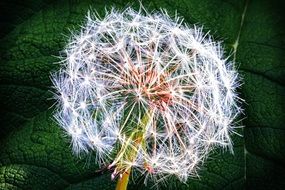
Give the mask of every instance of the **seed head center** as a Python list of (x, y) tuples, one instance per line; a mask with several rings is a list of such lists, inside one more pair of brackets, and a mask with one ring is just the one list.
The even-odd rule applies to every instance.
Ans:
[(155, 107), (161, 110), (165, 110), (166, 106), (170, 105), (172, 101), (172, 97), (173, 97), (171, 90), (171, 84), (166, 81), (167, 77), (165, 73), (160, 74), (156, 71), (153, 69), (142, 68), (140, 69), (133, 67), (131, 71), (129, 72), (131, 73), (125, 80), (130, 82), (126, 83), (131, 86), (132, 86), (133, 92), (138, 100), (145, 99), (143, 100), (147, 101), (148, 105), (152, 107)]

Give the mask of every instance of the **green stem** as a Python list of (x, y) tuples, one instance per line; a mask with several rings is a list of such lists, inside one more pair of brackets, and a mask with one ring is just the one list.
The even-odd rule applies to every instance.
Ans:
[(131, 168), (129, 169), (123, 174), (122, 175), (118, 180), (116, 188), (116, 190), (127, 190), (127, 187), (128, 183), (131, 170)]
[[(131, 134), (129, 138), (130, 138), (131, 141), (134, 142), (134, 146), (138, 147), (143, 141), (145, 134), (145, 127), (148, 123), (149, 122), (151, 113), (150, 112), (146, 112), (141, 120), (141, 122), (137, 127)], [(129, 177), (131, 172), (131, 168), (130, 168), (122, 174), (118, 180), (116, 188), (116, 190), (127, 190), (128, 180), (129, 182)], [(131, 152), (127, 152), (126, 154), (127, 146), (129, 145), (123, 145), (119, 154), (119, 157), (125, 156), (131, 161), (135, 159), (137, 155), (137, 151), (135, 149), (131, 149)]]

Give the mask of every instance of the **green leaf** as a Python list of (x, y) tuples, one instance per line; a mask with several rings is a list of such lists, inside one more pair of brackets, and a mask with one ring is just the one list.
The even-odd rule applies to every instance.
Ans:
[[(53, 104), (51, 89), (50, 72), (59, 68), (54, 63), (58, 61), (57, 57), (67, 41), (70, 30), (75, 31), (79, 29), (84, 20), (87, 10), (91, 8), (103, 15), (105, 7), (112, 7), (123, 8), (128, 4), (137, 8), (140, 4), (122, 0), (118, 1), (43, 1), (28, 1), (17, 7), (15, 1), (1, 2), (1, 7), (5, 7), (4, 13), (8, 19), (1, 20), (1, 26), (7, 26), (0, 32), (0, 107), (1, 121), (0, 184), (0, 189), (115, 189), (115, 181), (110, 180), (110, 171), (100, 172), (94, 160), (94, 155), (83, 155), (79, 158), (73, 155), (69, 143), (69, 139), (53, 120), (50, 108)], [(209, 0), (165, 0), (153, 1), (147, 0), (142, 3), (149, 10), (167, 9), (173, 16), (176, 12), (185, 18), (185, 22), (204, 26), (205, 31), (210, 30), (216, 39), (224, 41), (226, 50), (239, 65), (239, 69), (244, 79), (241, 94), (246, 102), (243, 124), (245, 128), (241, 132), (245, 137), (233, 136), (234, 146), (234, 156), (227, 151), (216, 150), (206, 162), (199, 172), (200, 178), (189, 179), (186, 185), (174, 179), (170, 181), (167, 189), (283, 189), (285, 185), (285, 148), (285, 108), (285, 91), (283, 79), (285, 71), (284, 48), (285, 37), (284, 32), (285, 18), (281, 16), (284, 6), (277, 1), (255, 0), (236, 1), (222, 0), (213, 1)], [(143, 179), (135, 183), (130, 184), (129, 189), (150, 189), (143, 185)]]
[(94, 178), (99, 179), (91, 183), (99, 185), (102, 187), (113, 187), (114, 185), (110, 178), (110, 173), (102, 175), (103, 173), (98, 171), (98, 166), (96, 165), (92, 155), (88, 156), (84, 156), (80, 159), (74, 156), (69, 146), (69, 140), (63, 132), (53, 120), (52, 115), (50, 112), (44, 112), (33, 118), (18, 130), (10, 134), (3, 144), (0, 156), (1, 161), (0, 166), (0, 181), (3, 188), (12, 187), (20, 187), (26, 189), (57, 188), (61, 189), (79, 187), (89, 183)]

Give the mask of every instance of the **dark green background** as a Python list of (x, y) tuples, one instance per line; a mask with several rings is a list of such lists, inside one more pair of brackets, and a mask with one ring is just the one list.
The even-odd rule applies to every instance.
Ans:
[[(104, 14), (104, 7), (113, 6), (119, 8), (125, 7), (129, 1), (105, 1), (101, 0), (85, 1), (61, 1), (45, 0), (18, 2), (13, 0), (0, 2), (0, 117), (0, 134), (1, 138), (0, 151), (0, 189), (114, 189), (115, 183), (111, 181), (109, 172), (98, 172), (92, 155), (77, 158), (72, 155), (68, 139), (52, 119), (52, 109), (49, 109), (53, 103), (51, 91), (50, 71), (58, 69), (54, 62), (59, 61), (56, 57), (63, 48), (71, 31), (78, 29), (80, 24), (84, 24), (84, 17), (90, 7), (100, 13)], [(285, 189), (285, 84), (284, 80), (285, 66), (285, 18), (282, 13), (285, 9), (284, 3), (267, 0), (187, 0), (165, 0), (151, 1), (143, 0), (144, 6), (149, 10), (165, 8), (173, 15), (177, 9), (178, 14), (184, 17), (186, 23), (203, 25), (205, 32), (209, 30), (216, 40), (223, 40), (228, 55), (237, 62), (244, 83), (239, 93), (246, 100), (244, 118), (242, 123), (245, 127), (241, 132), (243, 137), (233, 136), (235, 154), (231, 155), (228, 151), (216, 150), (200, 170), (200, 178), (190, 179), (187, 184), (182, 184), (175, 180), (170, 180), (168, 189), (187, 189), (191, 190), (204, 189)], [(129, 189), (144, 189), (141, 179), (135, 184), (131, 184)], [(138, 7), (138, 3), (134, 3), (133, 7)], [(233, 49), (235, 42), (237, 46)]]

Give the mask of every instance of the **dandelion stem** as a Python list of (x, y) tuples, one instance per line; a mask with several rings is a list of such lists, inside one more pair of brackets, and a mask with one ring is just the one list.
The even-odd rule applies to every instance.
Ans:
[(125, 172), (124, 172), (120, 178), (119, 178), (117, 183), (116, 190), (127, 190), (127, 187), (128, 183), (131, 170), (131, 168), (130, 168)]
[[(146, 130), (146, 127), (150, 120), (152, 116), (150, 115), (152, 115), (148, 110), (144, 115), (137, 127), (136, 130), (134, 130), (130, 136), (131, 139), (132, 137), (133, 145), (128, 145), (130, 146), (134, 146), (135, 148), (130, 149), (129, 152), (125, 149), (126, 147), (122, 147), (126, 150), (124, 150), (120, 155), (124, 154), (124, 156), (128, 156), (127, 157), (130, 162), (133, 162), (137, 156), (138, 148), (143, 142)], [(131, 167), (127, 168), (118, 180), (116, 188), (116, 190), (126, 190), (127, 188), (128, 183), (130, 174), (131, 172)]]

